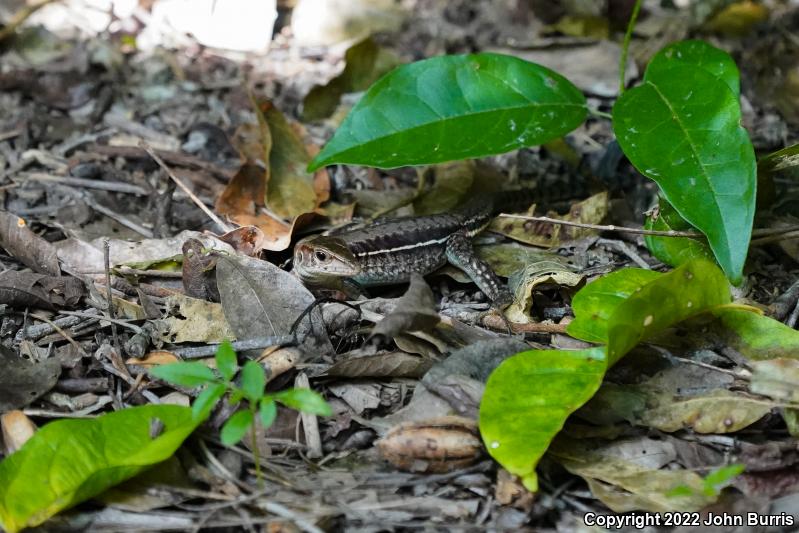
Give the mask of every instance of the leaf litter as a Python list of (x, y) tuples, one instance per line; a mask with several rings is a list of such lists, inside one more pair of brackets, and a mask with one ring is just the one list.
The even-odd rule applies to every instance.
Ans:
[[(657, 191), (612, 150), (609, 122), (592, 119), (567, 136), (567, 149), (551, 144), (467, 162), (377, 171), (339, 165), (311, 174), (305, 169), (359, 96), (380, 74), (399, 62), (447, 53), (498, 50), (554, 67), (586, 92), (590, 108), (609, 110), (617, 91), (618, 43), (602, 37), (619, 22), (586, 6), (535, 8), (409, 1), (404, 12), (381, 2), (359, 12), (351, 3), (328, 28), (314, 28), (312, 0), (299, 0), (290, 29), (280, 16), (269, 51), (239, 64), (235, 55), (185, 47), (151, 53), (159, 26), (139, 27), (133, 14), (116, 13), (123, 34), (72, 27), (70, 37), (55, 37), (51, 17), (32, 18), (3, 49), (0, 105), (0, 171), (4, 180), (4, 209), (0, 215), (0, 292), (3, 375), (0, 382), (0, 424), (7, 458), (50, 419), (83, 418), (133, 405), (189, 402), (192, 390), (176, 390), (148, 378), (147, 367), (188, 358), (214, 368), (206, 345), (234, 339), (242, 358), (254, 358), (268, 371), (270, 391), (305, 383), (326, 396), (335, 416), (312, 419), (280, 407), (273, 427), (255, 427), (269, 481), (257, 492), (249, 449), (220, 447), (217, 431), (232, 413), (223, 402), (195, 438), (166, 463), (99, 497), (104, 509), (80, 505), (70, 514), (51, 517), (52, 525), (134, 524), (138, 527), (235, 527), (278, 520), (314, 532), (335, 516), (345, 531), (413, 527), (560, 528), (590, 512), (689, 510), (775, 513), (796, 511), (799, 416), (796, 359), (796, 254), (784, 242), (756, 247), (746, 267), (751, 284), (732, 306), (710, 291), (721, 286), (712, 276), (703, 295), (711, 313), (676, 322), (692, 313), (667, 312), (676, 303), (661, 298), (654, 317), (632, 297), (639, 290), (656, 294), (664, 263), (684, 264), (668, 249), (653, 257), (635, 236), (599, 240), (595, 229), (498, 218), (476, 244), (480, 255), (523, 296), (512, 320), (532, 327), (510, 339), (504, 325), (490, 320), (483, 295), (451, 266), (409, 286), (370, 290), (371, 299), (343, 305), (313, 295), (290, 272), (288, 251), (298, 237), (335, 228), (363, 217), (448, 211), (469, 197), (482, 194), (485, 177), (540, 192), (527, 215), (543, 214), (577, 224), (641, 226)], [(711, 31), (753, 81), (742, 117), (762, 158), (759, 170), (780, 192), (773, 227), (791, 219), (796, 189), (786, 178), (794, 171), (797, 101), (791, 86), (791, 33), (778, 21), (798, 18), (797, 10), (770, 14), (774, 30), (762, 36), (724, 14), (647, 4), (639, 35), (666, 42)], [(539, 464), (536, 497), (487, 457), (492, 443), (474, 429), (480, 416), (513, 417), (509, 403), (480, 407), (490, 374), (503, 365), (512, 377), (553, 370), (542, 357), (531, 364), (508, 363), (517, 352), (550, 353), (564, 331), (588, 341), (612, 344), (618, 363), (560, 398), (581, 402), (593, 386), (598, 392), (569, 419)], [(706, 490), (719, 466), (742, 463), (743, 473), (723, 482), (724, 499)], [(626, 76), (633, 79), (656, 49), (635, 38)], [(138, 143), (145, 140), (188, 189), (176, 188)], [(144, 447), (169, 434), (169, 417), (148, 422)], [(606, 274), (632, 265), (637, 257), (648, 266), (615, 284)], [(574, 296), (584, 282), (606, 290), (594, 299)], [(738, 2), (737, 12), (764, 24), (763, 11)], [(0, 515), (7, 529), (33, 523), (21, 515)], [(209, 219), (196, 202), (212, 207), (233, 232)], [(531, 461), (522, 443), (523, 478), (530, 487)], [(326, 43), (316, 49), (295, 47), (310, 35)], [(69, 17), (81, 14), (78, 6), (61, 6)], [(136, 458), (132, 449), (115, 460)], [(598, 356), (578, 363), (597, 366)]]

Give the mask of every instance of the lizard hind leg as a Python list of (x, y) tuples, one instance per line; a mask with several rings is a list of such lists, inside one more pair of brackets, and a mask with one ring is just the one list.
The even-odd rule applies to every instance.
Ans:
[(477, 257), (470, 238), (466, 232), (461, 231), (451, 235), (446, 244), (446, 256), (449, 263), (463, 270), (486, 295), (492, 301), (492, 307), (502, 310), (512, 302), (513, 298), (510, 292), (485, 261)]

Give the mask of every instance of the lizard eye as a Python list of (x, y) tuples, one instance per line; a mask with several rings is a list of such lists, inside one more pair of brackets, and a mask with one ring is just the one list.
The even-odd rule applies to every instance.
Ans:
[(329, 256), (327, 252), (321, 251), (316, 251), (315, 250), (314, 255), (317, 260), (321, 262), (325, 262), (328, 260)]

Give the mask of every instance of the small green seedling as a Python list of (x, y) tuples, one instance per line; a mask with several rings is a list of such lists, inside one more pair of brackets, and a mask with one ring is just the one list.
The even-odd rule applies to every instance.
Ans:
[[(743, 472), (745, 468), (743, 464), (735, 463), (712, 470), (703, 480), (703, 485), (701, 489), (702, 494), (710, 498), (716, 498), (720, 495), (721, 491), (731, 483), (734, 478)], [(682, 485), (674, 488), (667, 493), (668, 496), (673, 497), (693, 496), (697, 489)]]
[(238, 411), (231, 416), (221, 428), (220, 437), (224, 445), (231, 446), (242, 440), (249, 428), (251, 435), (251, 447), (255, 460), (256, 474), (260, 484), (260, 457), (256, 442), (255, 417), (260, 416), (263, 428), (269, 428), (273, 423), (277, 414), (277, 403), (300, 411), (323, 416), (331, 416), (332, 412), (330, 407), (319, 394), (309, 389), (301, 388), (293, 388), (275, 393), (265, 393), (266, 380), (264, 370), (258, 363), (248, 360), (241, 369), (239, 385), (233, 381), (238, 369), (237, 356), (231, 344), (226, 341), (220, 345), (215, 355), (216, 365), (221, 378), (217, 377), (210, 368), (198, 362), (181, 362), (157, 366), (150, 370), (151, 375), (167, 382), (185, 387), (204, 387), (192, 406), (193, 418), (198, 419), (206, 417), (226, 392), (230, 393), (228, 402), (232, 405), (237, 405), (246, 399), (246, 408)]

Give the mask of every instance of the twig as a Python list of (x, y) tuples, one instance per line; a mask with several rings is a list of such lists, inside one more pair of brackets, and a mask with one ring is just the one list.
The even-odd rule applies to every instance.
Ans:
[[(273, 336), (249, 339), (241, 341), (236, 341), (231, 343), (236, 352), (240, 352), (248, 350), (268, 348), (269, 347), (279, 345), (290, 345), (295, 343), (295, 336), (287, 335), (281, 335), (277, 336)], [(173, 353), (185, 359), (189, 359), (206, 357), (214, 355), (219, 345), (206, 345), (204, 346), (189, 347), (170, 350)]]
[(142, 328), (134, 324), (131, 324), (123, 320), (118, 319), (114, 319), (104, 316), (95, 315), (84, 312), (61, 310), (61, 314), (69, 315), (98, 320), (102, 322), (106, 322), (113, 323), (132, 330), (137, 333), (143, 332)]
[(0, 31), (0, 42), (10, 37), (20, 25), (36, 11), (45, 6), (58, 0), (37, 0), (17, 11)]
[(232, 231), (234, 228), (223, 221), (214, 213), (171, 171), (162, 160), (146, 142), (140, 141), (139, 146), (147, 152), (151, 157), (183, 191), (215, 224), (225, 232)]
[[(666, 231), (658, 230), (648, 230), (641, 228), (636, 228), (612, 225), (605, 225), (582, 223), (562, 220), (544, 216), (535, 216), (501, 213), (498, 217), (553, 224), (554, 225), (562, 225), (602, 231), (617, 232), (645, 235), (667, 237), (684, 237), (706, 239), (705, 235), (699, 232), (670, 230)], [(782, 228), (766, 228), (756, 229), (752, 231), (752, 237), (778, 236), (783, 237), (787, 234), (796, 232), (799, 237), (799, 226), (795, 225)], [(753, 244), (759, 244), (761, 239), (751, 241)]]
[[(108, 239), (104, 239), (103, 242), (104, 267), (105, 271), (106, 291), (106, 297), (108, 318), (115, 321), (115, 311), (113, 303), (113, 296), (111, 288), (110, 263), (110, 245)], [(112, 336), (113, 336), (115, 349), (119, 352), (120, 350), (117, 327), (116, 323), (111, 322)]]
[(142, 196), (147, 196), (152, 193), (139, 186), (123, 182), (117, 181), (96, 180), (63, 176), (39, 172), (23, 172), (16, 175), (20, 178), (43, 182), (50, 182), (70, 186), (103, 190), (114, 192), (132, 194)]
[(750, 245), (755, 246), (759, 246), (767, 244), (774, 242), (778, 242), (783, 240), (787, 240), (799, 238), (799, 230), (793, 229), (780, 234), (776, 234), (756, 239), (753, 239), (750, 243)]
[(63, 329), (57, 325), (52, 321), (42, 316), (34, 314), (30, 314), (31, 317), (46, 323), (57, 332), (66, 340), (76, 348), (84, 357), (88, 357), (89, 355), (80, 344), (76, 341)]

